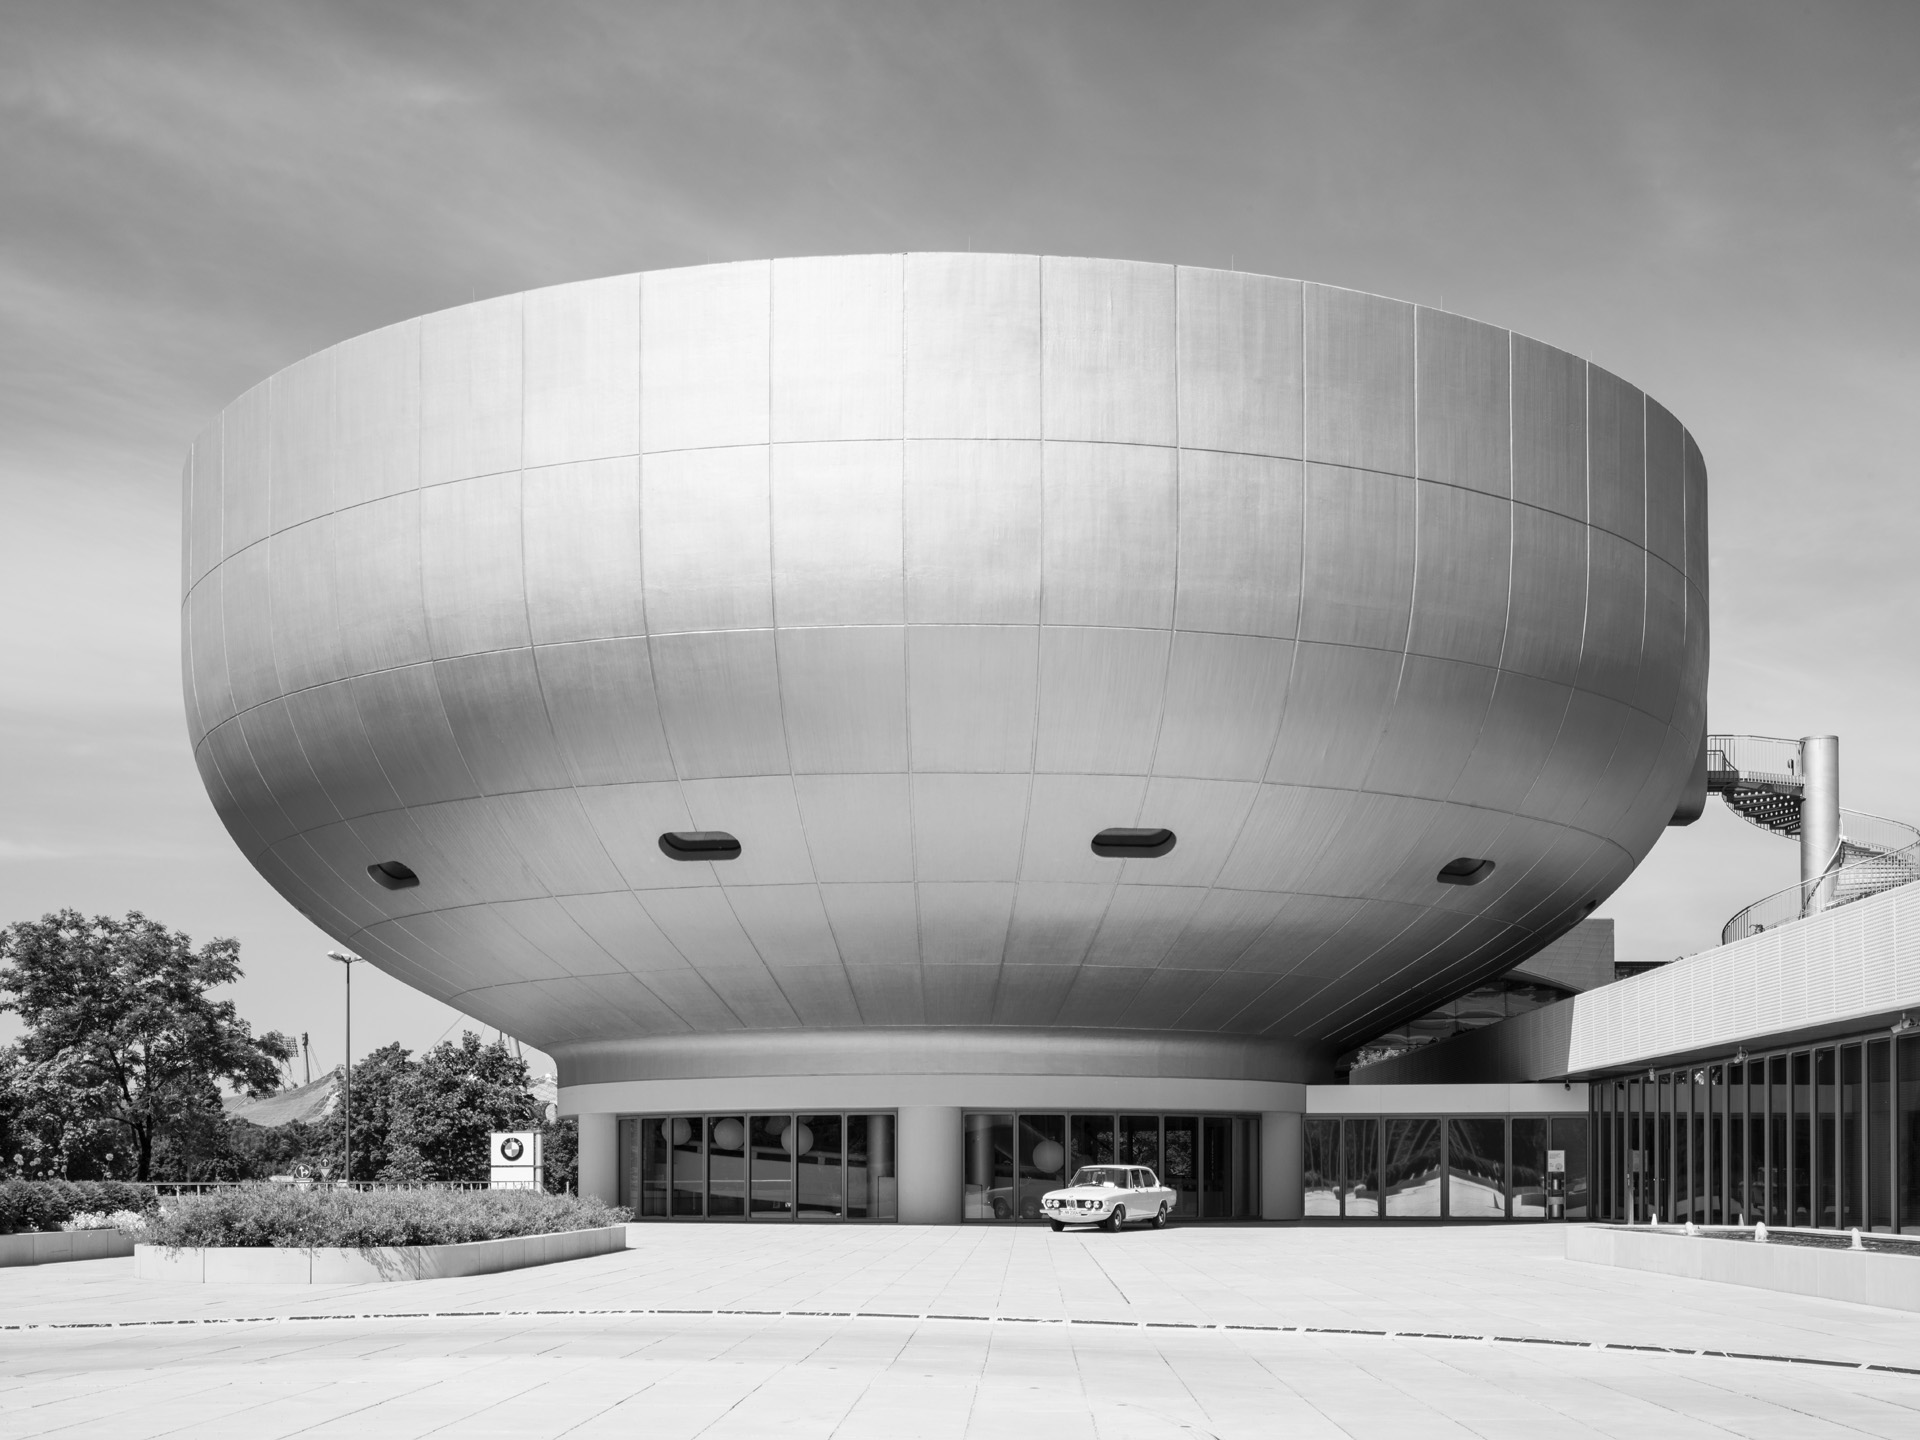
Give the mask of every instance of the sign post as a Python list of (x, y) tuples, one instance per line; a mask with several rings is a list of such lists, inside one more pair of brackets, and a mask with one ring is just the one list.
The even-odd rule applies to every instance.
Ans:
[(490, 1137), (490, 1189), (543, 1189), (543, 1170), (540, 1132), (528, 1132), (493, 1132)]

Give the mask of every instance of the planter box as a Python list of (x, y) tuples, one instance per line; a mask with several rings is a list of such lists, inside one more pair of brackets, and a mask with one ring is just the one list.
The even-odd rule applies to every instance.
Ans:
[(1565, 1252), (1568, 1259), (1916, 1312), (1920, 1312), (1920, 1257), (1869, 1251), (1693, 1237), (1674, 1231), (1593, 1225), (1567, 1227)]
[(0, 1236), (0, 1268), (127, 1256), (135, 1254), (135, 1239), (130, 1235), (110, 1228), (102, 1229), (50, 1232), (24, 1232)]
[(217, 1283), (304, 1284), (347, 1284), (451, 1278), (496, 1273), (626, 1249), (626, 1226), (614, 1226), (469, 1243), (414, 1247), (338, 1248), (218, 1247), (173, 1249), (144, 1243), (134, 1248), (137, 1278)]

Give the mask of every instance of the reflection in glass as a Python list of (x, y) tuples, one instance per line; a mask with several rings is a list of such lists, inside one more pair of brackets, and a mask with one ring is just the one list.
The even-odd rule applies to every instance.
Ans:
[(1898, 1043), (1898, 1108), (1897, 1131), (1899, 1152), (1902, 1156), (1897, 1225), (1902, 1232), (1920, 1231), (1920, 1035), (1903, 1034)]
[(1645, 1218), (1647, 1204), (1646, 1193), (1647, 1160), (1641, 1111), (1642, 1082), (1636, 1079), (1628, 1083), (1627, 1140), (1628, 1185), (1627, 1220), (1637, 1223)]
[(1690, 1163), (1690, 1145), (1688, 1141), (1688, 1128), (1692, 1123), (1689, 1109), (1693, 1088), (1688, 1081), (1688, 1071), (1682, 1070), (1674, 1076), (1674, 1168), (1672, 1174), (1672, 1224), (1679, 1225), (1691, 1217), (1692, 1195), (1687, 1187), (1693, 1172)]
[(1690, 1215), (1696, 1223), (1706, 1223), (1708, 1215), (1707, 1174), (1707, 1122), (1710, 1098), (1706, 1069), (1700, 1068), (1691, 1072), (1691, 1098), (1690, 1102), (1691, 1132), (1689, 1147), (1691, 1174), (1688, 1190)]
[(616, 1204), (639, 1214), (638, 1196), (640, 1188), (639, 1165), (640, 1143), (638, 1120), (623, 1117), (618, 1123), (617, 1139), (618, 1149), (618, 1160)]
[(630, 1118), (622, 1118), (618, 1123), (618, 1172), (616, 1204), (629, 1209), (637, 1216), (640, 1212), (640, 1121)]
[(1162, 1164), (1160, 1116), (1155, 1115), (1124, 1115), (1119, 1117), (1119, 1152), (1115, 1158), (1120, 1163), (1146, 1166), (1163, 1178), (1165, 1172)]
[(897, 1177), (895, 1157), (894, 1116), (890, 1114), (855, 1114), (847, 1117), (847, 1215), (849, 1219), (897, 1220)]
[(1236, 1193), (1234, 1169), (1233, 1121), (1227, 1117), (1208, 1116), (1202, 1120), (1201, 1215), (1205, 1218), (1234, 1218)]
[(1544, 1218), (1546, 1214), (1546, 1168), (1549, 1143), (1547, 1120), (1539, 1117), (1515, 1117), (1512, 1121), (1512, 1215), (1516, 1218)]
[(1339, 1158), (1340, 1120), (1327, 1118), (1307, 1118), (1302, 1122), (1303, 1156), (1304, 1214), (1308, 1217), (1330, 1217), (1340, 1215)]
[(1817, 1202), (1815, 1224), (1829, 1229), (1838, 1225), (1838, 1216), (1836, 1128), (1837, 1088), (1835, 1070), (1835, 1052), (1829, 1048), (1815, 1052), (1814, 1116)]
[(1840, 1166), (1841, 1224), (1843, 1228), (1856, 1228), (1866, 1224), (1862, 1203), (1862, 1122), (1863, 1096), (1861, 1050), (1858, 1045), (1848, 1045), (1840, 1050)]
[(1064, 1181), (1067, 1156), (1065, 1117), (1057, 1114), (1024, 1115), (1020, 1115), (1019, 1178), (1017, 1206), (1019, 1218), (1026, 1220), (1038, 1219), (1041, 1214), (1041, 1200), (1048, 1191), (1060, 1188)]
[(1791, 1056), (1791, 1092), (1792, 1138), (1791, 1163), (1792, 1179), (1791, 1224), (1804, 1227), (1812, 1225), (1812, 1138), (1810, 1085), (1811, 1077), (1810, 1055), (1805, 1051)]
[(1370, 1119), (1347, 1119), (1343, 1123), (1342, 1213), (1349, 1217), (1367, 1217), (1380, 1215), (1379, 1121)]
[(1506, 1214), (1506, 1122), (1499, 1117), (1452, 1118), (1447, 1121), (1447, 1213), (1454, 1218), (1503, 1218)]
[[(1068, 1166), (1070, 1172), (1087, 1165), (1116, 1163), (1115, 1147), (1116, 1141), (1114, 1117), (1110, 1115), (1073, 1115), (1069, 1121), (1070, 1140)], [(1157, 1116), (1152, 1120), (1157, 1138)]]
[(746, 1124), (743, 1116), (713, 1117), (708, 1130), (709, 1187), (706, 1213), (711, 1218), (739, 1217), (746, 1215)]
[(1595, 1124), (1594, 1135), (1596, 1150), (1595, 1162), (1603, 1183), (1597, 1188), (1595, 1212), (1598, 1218), (1610, 1218), (1611, 1177), (1613, 1173), (1611, 1102), (1615, 1084), (1608, 1082), (1594, 1082), (1589, 1090), (1590, 1102)]
[(676, 1216), (700, 1216), (704, 1214), (705, 1183), (704, 1122), (703, 1117), (675, 1117), (670, 1121), (672, 1145), (672, 1213)]
[(1789, 1118), (1790, 1096), (1787, 1084), (1787, 1056), (1771, 1056), (1768, 1064), (1769, 1170), (1768, 1224), (1789, 1225), (1791, 1212), (1790, 1173), (1788, 1167)]
[(1589, 1179), (1589, 1119), (1582, 1115), (1561, 1115), (1552, 1117), (1550, 1124), (1550, 1148), (1563, 1151), (1565, 1170), (1564, 1188), (1565, 1204), (1564, 1216), (1567, 1220), (1586, 1219), (1590, 1212)]
[(1715, 1065), (1709, 1068), (1709, 1122), (1707, 1157), (1707, 1223), (1725, 1224), (1724, 1180), (1726, 1152), (1726, 1113), (1727, 1090), (1722, 1066)]
[(1766, 1176), (1767, 1108), (1764, 1061), (1754, 1061), (1747, 1064), (1747, 1168), (1746, 1223), (1757, 1223), (1765, 1218), (1767, 1211)]
[(794, 1156), (795, 1168), (796, 1218), (803, 1221), (841, 1219), (845, 1193), (842, 1147), (842, 1120), (838, 1114), (797, 1116), (794, 1124), (781, 1137)]
[(1676, 1218), (1674, 1096), (1673, 1075), (1664, 1072), (1658, 1078), (1658, 1096), (1659, 1114), (1656, 1138), (1655, 1175), (1655, 1212), (1659, 1221), (1672, 1224)]
[(1013, 1187), (1014, 1119), (1012, 1113), (983, 1113), (966, 1115), (967, 1163), (962, 1217), (967, 1220), (1012, 1220), (1015, 1216)]
[(1727, 1223), (1744, 1224), (1746, 1211), (1745, 1135), (1746, 1131), (1745, 1108), (1746, 1085), (1744, 1064), (1737, 1063), (1726, 1066), (1727, 1094), (1726, 1144), (1727, 1148)]
[(1599, 1085), (1603, 1109), (1600, 1118), (1601, 1172), (1603, 1183), (1599, 1196), (1603, 1217), (1615, 1220), (1621, 1218), (1621, 1181), (1622, 1177), (1619, 1103), (1625, 1087), (1618, 1081)]
[(782, 1137), (792, 1122), (789, 1115), (756, 1115), (749, 1118), (750, 1183), (749, 1214), (753, 1219), (788, 1219), (792, 1217), (793, 1163)]
[(650, 1217), (666, 1217), (669, 1212), (669, 1164), (670, 1150), (667, 1131), (668, 1121), (660, 1118), (649, 1118), (640, 1122), (639, 1157), (640, 1199), (639, 1215)]
[(1384, 1190), (1387, 1216), (1438, 1216), (1441, 1212), (1441, 1133), (1438, 1119), (1424, 1118), (1395, 1118), (1385, 1121)]
[(1163, 1184), (1175, 1192), (1174, 1216), (1197, 1217), (1199, 1213), (1199, 1154), (1200, 1142), (1198, 1116), (1166, 1116), (1164, 1123), (1164, 1170), (1160, 1173)]
[(1233, 1120), (1234, 1144), (1232, 1171), (1232, 1212), (1235, 1218), (1261, 1218), (1259, 1187), (1262, 1128), (1259, 1118), (1244, 1117)]
[(1893, 1225), (1893, 1189), (1891, 1040), (1882, 1039), (1868, 1042), (1866, 1047), (1867, 1095), (1867, 1195), (1865, 1208), (1870, 1228), (1876, 1231), (1891, 1230)]

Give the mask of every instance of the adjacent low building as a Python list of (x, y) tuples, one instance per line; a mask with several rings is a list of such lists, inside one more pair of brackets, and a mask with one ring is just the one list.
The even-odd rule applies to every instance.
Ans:
[(1513, 968), (1583, 920), (1703, 797), (1708, 632), (1706, 473), (1694, 441), (1659, 402), (1575, 354), (1456, 315), (1345, 289), (1227, 271), (1087, 259), (931, 254), (792, 259), (624, 275), (465, 305), (346, 341), (275, 374), (230, 405), (194, 445), (185, 476), (183, 667), (193, 749), (218, 812), (254, 866), (319, 927), (396, 977), (555, 1056), (563, 1111), (581, 1116), (581, 1182), (649, 1217), (1019, 1222), (1072, 1166), (1105, 1159), (1154, 1166), (1196, 1218), (1301, 1214), (1303, 1119), (1338, 1056)]

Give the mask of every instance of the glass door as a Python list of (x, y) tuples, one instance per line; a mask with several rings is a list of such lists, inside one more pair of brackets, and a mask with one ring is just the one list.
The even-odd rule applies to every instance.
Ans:
[(1826, 1228), (1836, 1228), (1839, 1224), (1836, 1052), (1828, 1047), (1814, 1053), (1815, 1211), (1814, 1224)]
[(1369, 1118), (1343, 1120), (1342, 1176), (1342, 1213), (1348, 1217), (1372, 1217), (1381, 1214), (1380, 1187), (1379, 1120)]
[(703, 1217), (706, 1186), (705, 1161), (705, 1117), (689, 1117), (675, 1117), (669, 1121), (672, 1139), (672, 1214), (676, 1217)]
[(895, 1116), (891, 1114), (851, 1114), (847, 1118), (847, 1214), (849, 1219), (893, 1221), (898, 1218), (897, 1173), (895, 1155)]
[(795, 1218), (801, 1221), (837, 1220), (843, 1218), (846, 1195), (842, 1120), (839, 1114), (796, 1115), (793, 1125), (785, 1133), (794, 1162)]
[(1035, 1221), (1041, 1217), (1041, 1199), (1049, 1191), (1061, 1188), (1067, 1179), (1066, 1116), (1058, 1114), (1021, 1114), (1020, 1119), (1019, 1187), (1017, 1203), (1018, 1219)]
[(1183, 1218), (1197, 1218), (1199, 1214), (1200, 1153), (1201, 1140), (1198, 1116), (1170, 1116), (1164, 1118), (1162, 1183), (1175, 1192), (1174, 1215)]
[(792, 1120), (789, 1115), (757, 1115), (749, 1117), (750, 1182), (749, 1217), (755, 1220), (790, 1220), (793, 1215), (793, 1162), (785, 1137)]
[(706, 1213), (709, 1218), (743, 1218), (747, 1212), (747, 1167), (746, 1148), (747, 1128), (745, 1118), (739, 1115), (713, 1118), (708, 1132), (709, 1152), (709, 1188)]
[(1341, 1214), (1339, 1186), (1339, 1147), (1341, 1120), (1309, 1117), (1302, 1122), (1304, 1215), (1311, 1218), (1337, 1217)]

